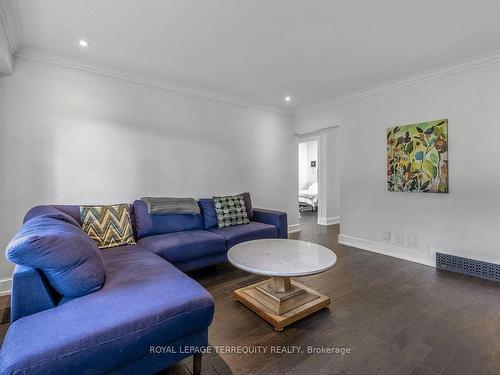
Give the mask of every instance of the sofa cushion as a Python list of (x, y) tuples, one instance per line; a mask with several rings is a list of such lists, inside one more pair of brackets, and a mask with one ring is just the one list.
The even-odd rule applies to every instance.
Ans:
[(222, 228), (214, 228), (210, 229), (210, 232), (223, 236), (227, 241), (227, 247), (228, 249), (239, 243), (256, 239), (277, 238), (278, 234), (278, 230), (276, 226), (257, 222), (250, 222), (249, 224), (233, 226)]
[(249, 220), (252, 221), (253, 219), (253, 207), (250, 194), (249, 192), (246, 192), (242, 193), (245, 204), (247, 215)]
[(137, 238), (142, 238), (148, 236), (176, 232), (188, 230), (203, 229), (204, 225), (203, 216), (202, 214), (195, 215), (187, 214), (176, 214), (154, 215), (149, 214), (147, 204), (141, 200), (137, 200), (133, 202), (134, 219)]
[(123, 365), (124, 361), (133, 362), (138, 360), (150, 351), (150, 346), (168, 345), (180, 338), (198, 332), (205, 332), (213, 317), (213, 301), (209, 293), (196, 282), (157, 255), (137, 245), (131, 245), (112, 251), (102, 251), (107, 273), (106, 282), (101, 290), (83, 297), (66, 301), (57, 307), (18, 320), (9, 327), (0, 356), (0, 373), (4, 374), (24, 371), (31, 374), (67, 373), (109, 373)]
[(216, 212), (214, 203), (213, 198), (203, 198), (199, 200), (199, 201), (202, 211), (204, 219), (204, 228), (208, 230), (209, 229), (217, 227), (217, 214)]
[(226, 251), (226, 242), (224, 237), (218, 235), (205, 230), (192, 230), (145, 237), (139, 240), (139, 244), (145, 248), (159, 255), (168, 261), (174, 263), (180, 262), (191, 259), (219, 253)]
[(66, 222), (47, 216), (42, 215), (25, 222), (14, 238), (9, 244), (6, 251), (7, 258), (15, 264), (36, 268), (42, 270), (49, 282), (57, 292), (66, 297), (78, 297), (95, 291), (101, 288), (104, 282), (106, 274), (102, 256), (95, 242), (79, 228)]
[(175, 267), (184, 272), (189, 272), (194, 270), (211, 266), (219, 263), (228, 262), (227, 255), (227, 251), (209, 255), (201, 257), (190, 259), (180, 262), (175, 263)]
[[(199, 202), (203, 212), (204, 222), (204, 228), (208, 230), (208, 229), (218, 227), (217, 214), (216, 212), (213, 198), (201, 198)], [(251, 198), (249, 192), (244, 192), (246, 193), (242, 193), (248, 218), (250, 221), (253, 220), (253, 210)]]
[(245, 203), (243, 199), (243, 194), (231, 196), (213, 196), (214, 202), (217, 217), (218, 227), (221, 228), (237, 225), (248, 224), (249, 220), (246, 211)]
[(64, 221), (75, 226), (79, 228), (81, 227), (80, 223), (74, 218), (70, 215), (64, 212), (53, 206), (47, 205), (39, 205), (41, 206), (36, 206), (30, 209), (26, 215), (23, 222), (25, 222), (39, 216), (48, 216), (59, 220)]
[(129, 204), (116, 204), (118, 205), (98, 206), (81, 206), (80, 209), (82, 226), (82, 230), (86, 233), (98, 244), (99, 248), (103, 249), (121, 246), (131, 244), (135, 244), (130, 214)]

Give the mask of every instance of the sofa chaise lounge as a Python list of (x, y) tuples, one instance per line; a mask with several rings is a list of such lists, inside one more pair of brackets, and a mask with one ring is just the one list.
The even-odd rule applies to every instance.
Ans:
[[(131, 217), (137, 244), (101, 250), (106, 272), (104, 286), (99, 290), (81, 297), (65, 298), (57, 293), (39, 269), (17, 265), (14, 270), (11, 300), (11, 322), (0, 353), (0, 374), (139, 374), (152, 374), (166, 368), (188, 356), (195, 355), (193, 363), (195, 373), (200, 371), (202, 350), (208, 343), (208, 328), (214, 315), (214, 306), (211, 294), (183, 272), (211, 265), (227, 260), (226, 255), (228, 249), (238, 243), (254, 239), (287, 237), (287, 216), (282, 212), (246, 207), (251, 223), (218, 229), (213, 199), (199, 199), (200, 215), (150, 215), (145, 202), (138, 200), (131, 205)], [(53, 217), (60, 213), (68, 215), (81, 224), (79, 206), (73, 205), (35, 206), (25, 216), (24, 223), (44, 215)]]

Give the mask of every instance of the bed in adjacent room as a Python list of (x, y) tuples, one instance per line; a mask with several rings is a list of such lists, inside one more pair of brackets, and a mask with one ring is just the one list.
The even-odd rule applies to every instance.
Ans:
[(316, 210), (318, 205), (318, 186), (317, 182), (315, 182), (310, 185), (307, 189), (303, 189), (299, 190), (299, 209), (302, 210), (302, 209), (307, 207), (311, 207), (312, 210)]

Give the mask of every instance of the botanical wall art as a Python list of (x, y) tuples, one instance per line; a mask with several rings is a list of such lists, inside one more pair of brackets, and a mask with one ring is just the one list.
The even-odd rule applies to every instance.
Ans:
[(448, 119), (434, 121), (404, 126), (399, 126), (387, 129), (387, 165), (388, 187), (389, 191), (448, 193)]

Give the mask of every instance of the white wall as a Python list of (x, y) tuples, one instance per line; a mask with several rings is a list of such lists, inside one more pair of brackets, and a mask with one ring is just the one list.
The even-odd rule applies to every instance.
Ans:
[[(496, 64), (423, 82), (412, 86), (338, 105), (315, 112), (298, 114), (295, 121), (296, 133), (310, 132), (332, 124), (340, 125), (341, 155), (340, 195), (341, 231), (345, 239), (364, 247), (390, 252), (424, 262), (433, 263), (433, 254), (428, 249), (434, 247), (444, 252), (464, 255), (500, 263), (500, 247), (497, 235), (500, 227), (500, 125), (500, 65)], [(386, 128), (442, 118), (449, 118), (449, 194), (397, 193), (387, 191), (386, 180)], [(386, 230), (417, 234), (417, 244), (413, 249), (407, 245), (395, 246), (383, 241), (382, 233)]]
[(313, 183), (317, 182), (317, 167), (311, 167), (311, 162), (314, 161), (318, 162), (318, 143), (316, 142), (309, 142), (308, 145), (307, 166), (308, 166), (307, 171), (307, 182), (309, 185)]
[(307, 163), (308, 155), (308, 142), (302, 142), (298, 144), (298, 185), (299, 189), (303, 188), (307, 185), (308, 181), (308, 167)]
[[(297, 191), (297, 145), (292, 126), (293, 118), (289, 116), (187, 95), (63, 67), (16, 59), (14, 75), (0, 78), (0, 226), (0, 245), (3, 249), (17, 229), (26, 211), (34, 205), (56, 203), (62, 204), (131, 202), (143, 196), (190, 196), (201, 197), (250, 191), (255, 206), (288, 211), (290, 225), (298, 224)], [(0, 256), (0, 279), (10, 277), (11, 266)]]
[(322, 154), (322, 165), (319, 165), (323, 177), (322, 182), (324, 192), (323, 197), (324, 201), (322, 205), (324, 207), (321, 211), (322, 224), (327, 225), (338, 223), (340, 219), (339, 196), (340, 172), (340, 158), (339, 135), (339, 127), (330, 127), (319, 132), (321, 138), (322, 144), (321, 150)]
[(6, 30), (3, 24), (1, 17), (0, 18), (0, 74), (11, 74), (12, 72), (13, 60), (8, 39)]

